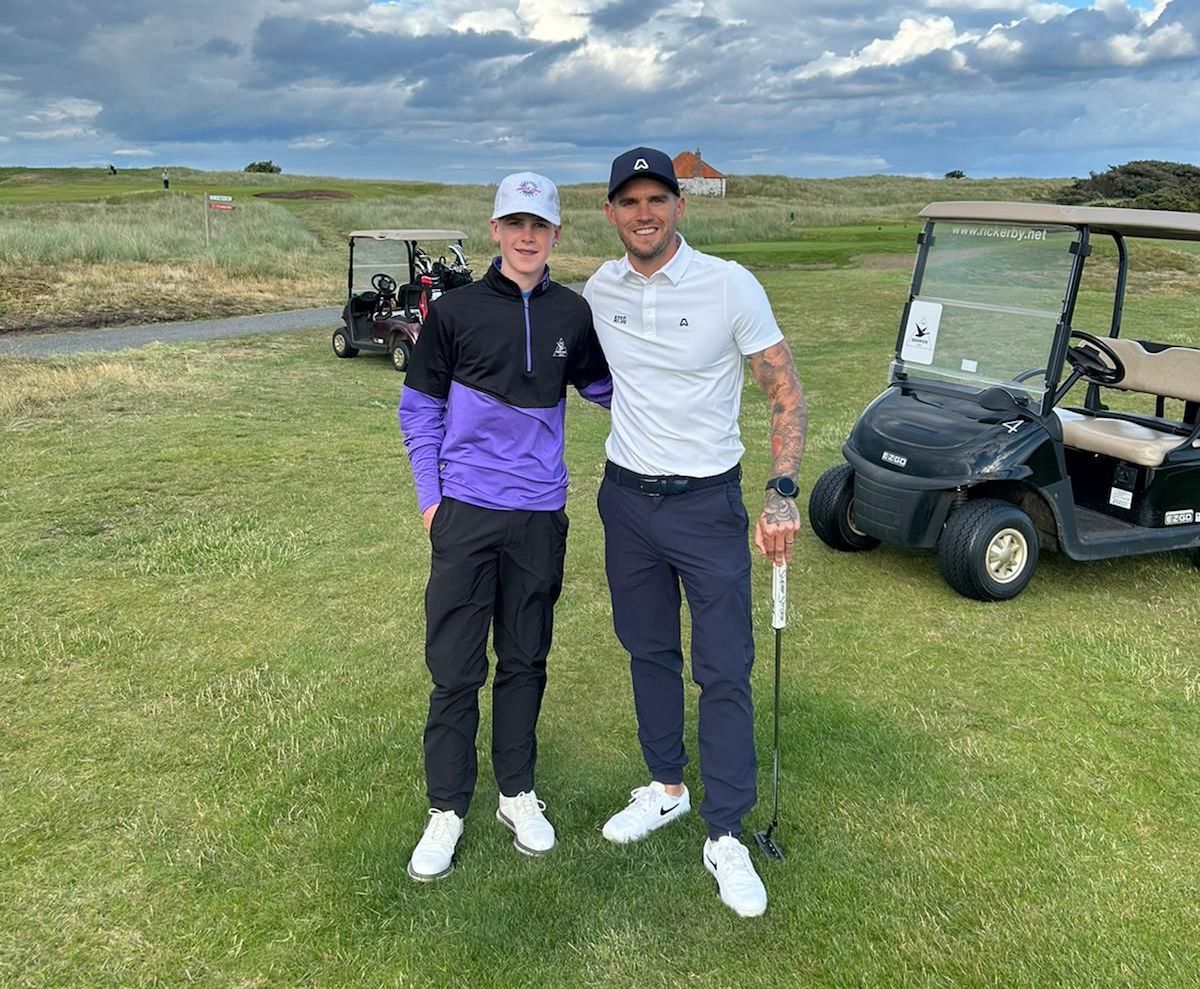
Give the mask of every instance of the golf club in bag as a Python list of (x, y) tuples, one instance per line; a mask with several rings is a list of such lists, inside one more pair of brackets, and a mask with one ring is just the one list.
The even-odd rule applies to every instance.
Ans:
[(772, 790), (772, 819), (768, 829), (754, 833), (755, 842), (762, 853), (772, 859), (783, 860), (783, 853), (773, 839), (773, 833), (778, 825), (778, 802), (780, 755), (780, 698), (782, 629), (786, 626), (787, 563), (774, 565), (772, 579), (772, 626), (775, 631), (774, 680), (774, 724)]

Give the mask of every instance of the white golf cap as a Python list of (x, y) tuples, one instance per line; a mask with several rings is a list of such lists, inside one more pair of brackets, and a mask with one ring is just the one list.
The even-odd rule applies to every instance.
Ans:
[(555, 226), (561, 224), (559, 195), (556, 186), (549, 178), (537, 173), (526, 171), (508, 175), (499, 183), (494, 203), (493, 219), (520, 213), (528, 213), (546, 220)]

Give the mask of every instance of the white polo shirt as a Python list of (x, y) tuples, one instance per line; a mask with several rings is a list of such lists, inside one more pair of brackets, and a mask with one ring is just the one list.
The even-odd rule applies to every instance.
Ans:
[(743, 455), (738, 420), (744, 377), (744, 359), (783, 340), (762, 285), (741, 265), (696, 251), (681, 240), (672, 260), (648, 278), (634, 270), (626, 257), (606, 262), (588, 281), (582, 294), (591, 306), (595, 327), (610, 367), (613, 383), (611, 431), (605, 446), (608, 458), (616, 464), (645, 475), (713, 476), (731, 469)]

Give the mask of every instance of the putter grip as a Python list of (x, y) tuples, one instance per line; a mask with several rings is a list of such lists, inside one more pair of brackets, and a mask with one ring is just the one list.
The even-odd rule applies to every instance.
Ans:
[(777, 630), (786, 627), (787, 615), (787, 563), (773, 565), (772, 584), (772, 627)]

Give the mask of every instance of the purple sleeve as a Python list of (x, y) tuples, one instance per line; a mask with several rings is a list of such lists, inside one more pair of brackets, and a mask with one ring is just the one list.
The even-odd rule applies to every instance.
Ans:
[(580, 328), (583, 344), (574, 355), (570, 378), (580, 395), (586, 400), (607, 408), (611, 407), (612, 382), (607, 361), (595, 330), (590, 306), (585, 301), (580, 312)]
[(445, 431), (446, 400), (432, 397), (407, 384), (403, 389), (399, 406), (398, 419), (411, 465), (419, 510), (422, 512), (441, 501), (439, 458)]
[(611, 407), (612, 389), (612, 380), (610, 375), (606, 375), (602, 378), (594, 381), (583, 387), (578, 389), (580, 395), (588, 401), (599, 405), (607, 409)]

